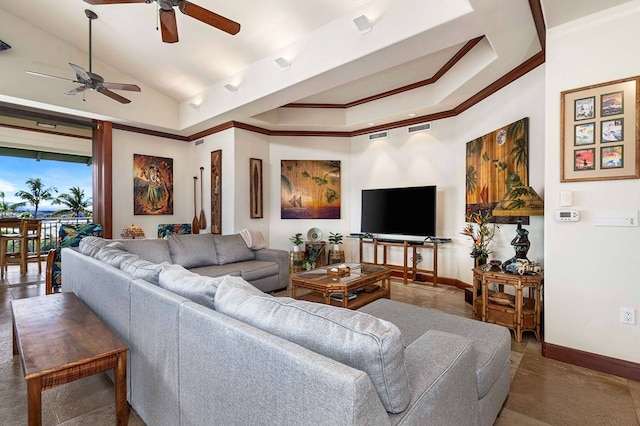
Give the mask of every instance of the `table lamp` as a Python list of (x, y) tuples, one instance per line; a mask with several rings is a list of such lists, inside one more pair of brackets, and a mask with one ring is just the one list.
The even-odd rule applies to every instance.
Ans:
[(132, 225), (126, 227), (122, 230), (121, 235), (122, 238), (130, 239), (140, 238), (144, 238), (145, 236), (144, 232), (141, 227), (132, 224)]
[(517, 234), (511, 243), (515, 251), (514, 257), (508, 260), (503, 263), (503, 269), (508, 265), (518, 259), (527, 259), (527, 254), (530, 246), (530, 242), (528, 238), (528, 231), (522, 227), (522, 216), (540, 216), (544, 215), (544, 202), (532, 187), (528, 186), (513, 186), (507, 192), (502, 200), (497, 204), (492, 213), (493, 216), (503, 216), (518, 217), (517, 224)]

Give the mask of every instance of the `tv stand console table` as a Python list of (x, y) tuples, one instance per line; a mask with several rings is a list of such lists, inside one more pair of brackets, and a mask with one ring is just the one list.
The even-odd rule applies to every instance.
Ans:
[[(359, 240), (359, 258), (361, 263), (366, 263), (385, 266), (393, 271), (400, 272), (402, 275), (404, 285), (410, 279), (415, 282), (418, 274), (423, 274), (431, 277), (431, 282), (434, 287), (437, 287), (438, 275), (437, 269), (438, 251), (439, 245), (444, 244), (450, 241), (449, 239), (428, 239), (424, 241), (381, 239), (376, 238), (366, 239), (361, 237)], [(433, 257), (433, 270), (418, 268), (418, 248), (431, 248)], [(402, 266), (388, 263), (387, 251), (388, 247), (401, 247), (403, 250), (403, 257), (404, 261)], [(363, 262), (363, 244), (373, 244), (373, 262)], [(378, 247), (382, 247), (382, 263), (378, 262)], [(412, 261), (409, 265), (409, 253), (412, 252)]]

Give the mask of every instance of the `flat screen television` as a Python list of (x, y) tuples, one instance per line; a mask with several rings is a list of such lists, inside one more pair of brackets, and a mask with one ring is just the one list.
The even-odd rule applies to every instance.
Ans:
[(428, 186), (376, 189), (362, 190), (361, 232), (377, 234), (393, 234), (432, 237), (436, 237), (436, 185)]

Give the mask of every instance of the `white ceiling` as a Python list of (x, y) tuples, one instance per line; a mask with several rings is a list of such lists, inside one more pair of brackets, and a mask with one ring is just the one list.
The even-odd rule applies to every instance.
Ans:
[[(540, 51), (540, 47), (528, 0), (265, 0), (193, 0), (196, 4), (240, 23), (240, 33), (232, 36), (176, 11), (180, 42), (173, 44), (162, 43), (160, 32), (156, 30), (157, 4), (119, 4), (94, 6), (80, 0), (39, 0), (17, 1), (1, 0), (0, 6), (5, 18), (13, 16), (88, 56), (88, 25), (84, 10), (91, 9), (99, 16), (92, 26), (94, 63), (108, 64), (109, 69), (117, 70), (117, 76), (100, 73), (107, 81), (141, 84), (142, 93), (118, 92), (132, 100), (139, 110), (150, 108), (145, 98), (157, 92), (176, 104), (175, 123), (160, 114), (143, 115), (137, 110), (128, 110), (111, 99), (96, 101), (97, 94), (83, 102), (61, 94), (70, 88), (68, 83), (48, 79), (32, 92), (7, 90), (9, 102), (37, 105), (49, 110), (109, 119), (142, 127), (189, 135), (232, 119), (274, 130), (350, 131), (405, 119), (411, 114), (426, 115), (454, 108)], [(462, 60), (434, 84), (356, 107), (338, 110), (306, 110), (278, 107), (291, 103), (318, 103), (345, 104), (430, 78), (469, 41), (481, 36), (485, 36)], [(547, 27), (552, 27), (630, 0), (541, 0)], [(58, 57), (50, 60), (31, 60), (29, 70), (70, 77), (74, 76), (66, 64), (75, 58)], [(364, 13), (372, 20), (372, 32), (360, 34), (351, 20)], [(282, 71), (273, 61), (278, 55), (292, 60), (291, 70)], [(13, 45), (12, 34), (4, 31), (0, 12), (0, 39)], [(239, 91), (232, 95), (221, 88), (227, 83), (237, 85)], [(43, 84), (47, 84), (59, 97), (46, 97)], [(4, 80), (24, 77), (1, 75)], [(81, 65), (88, 68), (88, 60)]]

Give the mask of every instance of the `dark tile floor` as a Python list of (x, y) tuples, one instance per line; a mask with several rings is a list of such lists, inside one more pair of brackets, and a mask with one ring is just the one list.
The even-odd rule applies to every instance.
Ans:
[[(511, 389), (505, 406), (495, 425), (500, 426), (523, 425), (606, 425), (627, 426), (640, 425), (640, 383), (541, 357), (541, 346), (530, 333), (525, 333), (523, 341), (519, 343), (512, 339)], [(31, 264), (27, 276), (20, 277), (18, 273), (10, 268), (8, 277), (0, 282), (0, 425), (26, 425), (26, 388), (18, 359), (12, 356), (10, 300), (44, 294), (43, 276), (38, 273), (36, 265)], [(105, 373), (45, 391), (43, 398), (43, 425), (113, 425), (115, 420), (113, 384)], [(392, 298), (420, 306), (432, 308), (471, 318), (471, 305), (465, 304), (462, 290), (444, 286), (436, 288), (418, 284), (404, 285), (400, 282), (392, 282)], [(135, 426), (145, 424), (133, 410), (128, 424)], [(287, 291), (278, 295), (288, 295)]]

